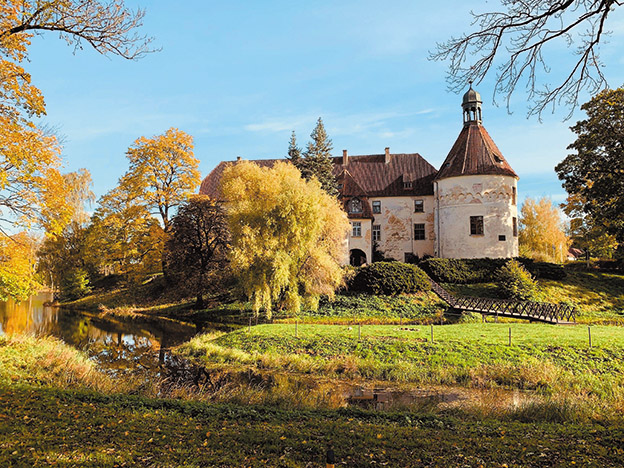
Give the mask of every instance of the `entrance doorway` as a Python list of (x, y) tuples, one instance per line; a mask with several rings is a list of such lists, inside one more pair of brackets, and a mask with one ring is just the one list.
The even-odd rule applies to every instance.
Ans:
[(367, 263), (367, 258), (365, 252), (359, 249), (352, 249), (350, 252), (350, 264), (353, 266), (360, 266), (366, 263)]

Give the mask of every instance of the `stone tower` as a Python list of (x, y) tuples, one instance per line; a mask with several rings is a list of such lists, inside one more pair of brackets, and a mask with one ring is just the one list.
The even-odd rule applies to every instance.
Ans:
[(517, 175), (505, 159), (482, 124), (482, 101), (479, 93), (470, 86), (469, 90), (464, 94), (462, 103), (463, 115), (463, 128), (434, 180), (435, 226), (436, 239), (434, 249), (436, 256), (446, 258), (500, 258), (518, 256), (517, 203)]

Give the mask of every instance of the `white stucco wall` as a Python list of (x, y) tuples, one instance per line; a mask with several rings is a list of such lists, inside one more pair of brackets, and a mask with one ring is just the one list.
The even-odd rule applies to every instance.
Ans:
[[(362, 250), (366, 255), (366, 259), (367, 263), (371, 263), (372, 259), (372, 237), (371, 228), (372, 224), (370, 219), (351, 219), (350, 217), (349, 221), (351, 225), (348, 242), (349, 246), (349, 252), (354, 249)], [(361, 222), (361, 236), (355, 237), (352, 235), (354, 222)]]
[[(435, 255), (444, 258), (510, 258), (518, 255), (518, 237), (513, 235), (513, 218), (517, 218), (517, 194), (515, 205), (512, 201), (513, 188), (517, 188), (517, 178), (510, 176), (488, 175), (451, 177), (437, 181), (435, 201), (438, 206), (435, 228), (439, 239), (435, 246)], [(470, 216), (483, 216), (483, 235), (470, 235)], [(504, 241), (499, 240), (500, 235), (506, 236)]]
[[(434, 239), (434, 216), (433, 212), (434, 202), (434, 196), (412, 197), (372, 197), (367, 200), (372, 207), (374, 201), (381, 201), (381, 213), (373, 213), (374, 221), (349, 219), (351, 222), (356, 221), (362, 222), (362, 236), (354, 239), (350, 234), (349, 243), (349, 249), (362, 249), (367, 255), (368, 262), (372, 257), (372, 224), (380, 225), (381, 233), (381, 238), (379, 242), (379, 249), (384, 252), (386, 257), (402, 261), (405, 259), (405, 253), (411, 253), (422, 256), (426, 254), (433, 255)], [(425, 223), (426, 235), (425, 240), (413, 240), (414, 223)], [(424, 200), (424, 213), (414, 213), (414, 200)]]

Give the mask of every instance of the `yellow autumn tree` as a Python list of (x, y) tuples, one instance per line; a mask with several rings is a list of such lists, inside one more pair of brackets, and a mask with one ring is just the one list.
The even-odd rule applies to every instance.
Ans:
[(527, 198), (521, 208), (519, 237), (520, 255), (543, 261), (563, 262), (566, 258), (568, 249), (570, 245), (570, 241), (566, 234), (565, 224), (562, 219), (560, 210), (548, 197), (543, 197), (537, 202), (531, 198)]
[(343, 282), (343, 273), (340, 264), (345, 255), (345, 242), (349, 226), (346, 215), (336, 199), (324, 192), (316, 178), (306, 182), (292, 164), (279, 162), (271, 168), (265, 168), (244, 160), (225, 169), (222, 180), (221, 192), (226, 200), (226, 209), (231, 236), (232, 247), (230, 257), (232, 270), (238, 278), (247, 296), (252, 300), (254, 313), (264, 310), (270, 319), (274, 305), (295, 313), (300, 310), (302, 302), (313, 308), (317, 306), (319, 295), (333, 296), (335, 289)]
[(107, 271), (126, 275), (131, 281), (141, 279), (145, 274), (159, 271), (164, 242), (164, 232), (158, 222), (149, 212), (144, 205), (137, 203), (136, 198), (124, 191), (120, 187), (116, 187), (100, 198), (98, 207), (92, 217), (91, 224), (88, 228), (85, 241), (88, 248), (85, 253), (87, 262), (102, 272)]
[(24, 232), (9, 236), (0, 236), (0, 301), (5, 301), (10, 298), (20, 301), (25, 300), (36, 291), (39, 286), (35, 276), (36, 270), (36, 253), (37, 243), (35, 239)]
[(30, 74), (21, 65), (28, 60), (28, 49), (32, 35), (56, 30), (64, 40), (78, 48), (85, 42), (103, 54), (113, 54), (128, 58), (137, 58), (149, 51), (149, 39), (136, 35), (135, 31), (141, 24), (144, 12), (140, 10), (134, 12), (125, 7), (123, 0), (102, 1), (90, 0), (1, 0), (0, 6), (0, 232), (7, 234), (16, 228), (39, 226), (51, 233), (59, 233), (72, 217), (72, 206), (64, 200), (68, 189), (60, 172), (60, 147), (56, 138), (33, 123), (32, 118), (45, 115), (45, 105), (42, 93), (32, 82)]
[(151, 138), (139, 137), (129, 149), (127, 153), (130, 164), (129, 170), (120, 181), (120, 189), (127, 192), (139, 204), (143, 205), (152, 213), (160, 216), (165, 232), (169, 232), (171, 213), (195, 191), (201, 180), (200, 173), (198, 169), (199, 162), (193, 155), (193, 137), (175, 128), (171, 128), (162, 135), (155, 136)]

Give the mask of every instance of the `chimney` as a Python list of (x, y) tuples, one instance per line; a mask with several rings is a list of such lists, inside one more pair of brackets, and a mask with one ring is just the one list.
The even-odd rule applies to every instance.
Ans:
[(391, 148), (387, 147), (385, 149), (385, 164), (389, 164), (390, 162), (390, 149)]
[(343, 151), (342, 163), (345, 167), (348, 163), (348, 152), (345, 148)]
[(237, 156), (236, 159), (237, 163), (239, 161), (241, 161), (241, 156)]

